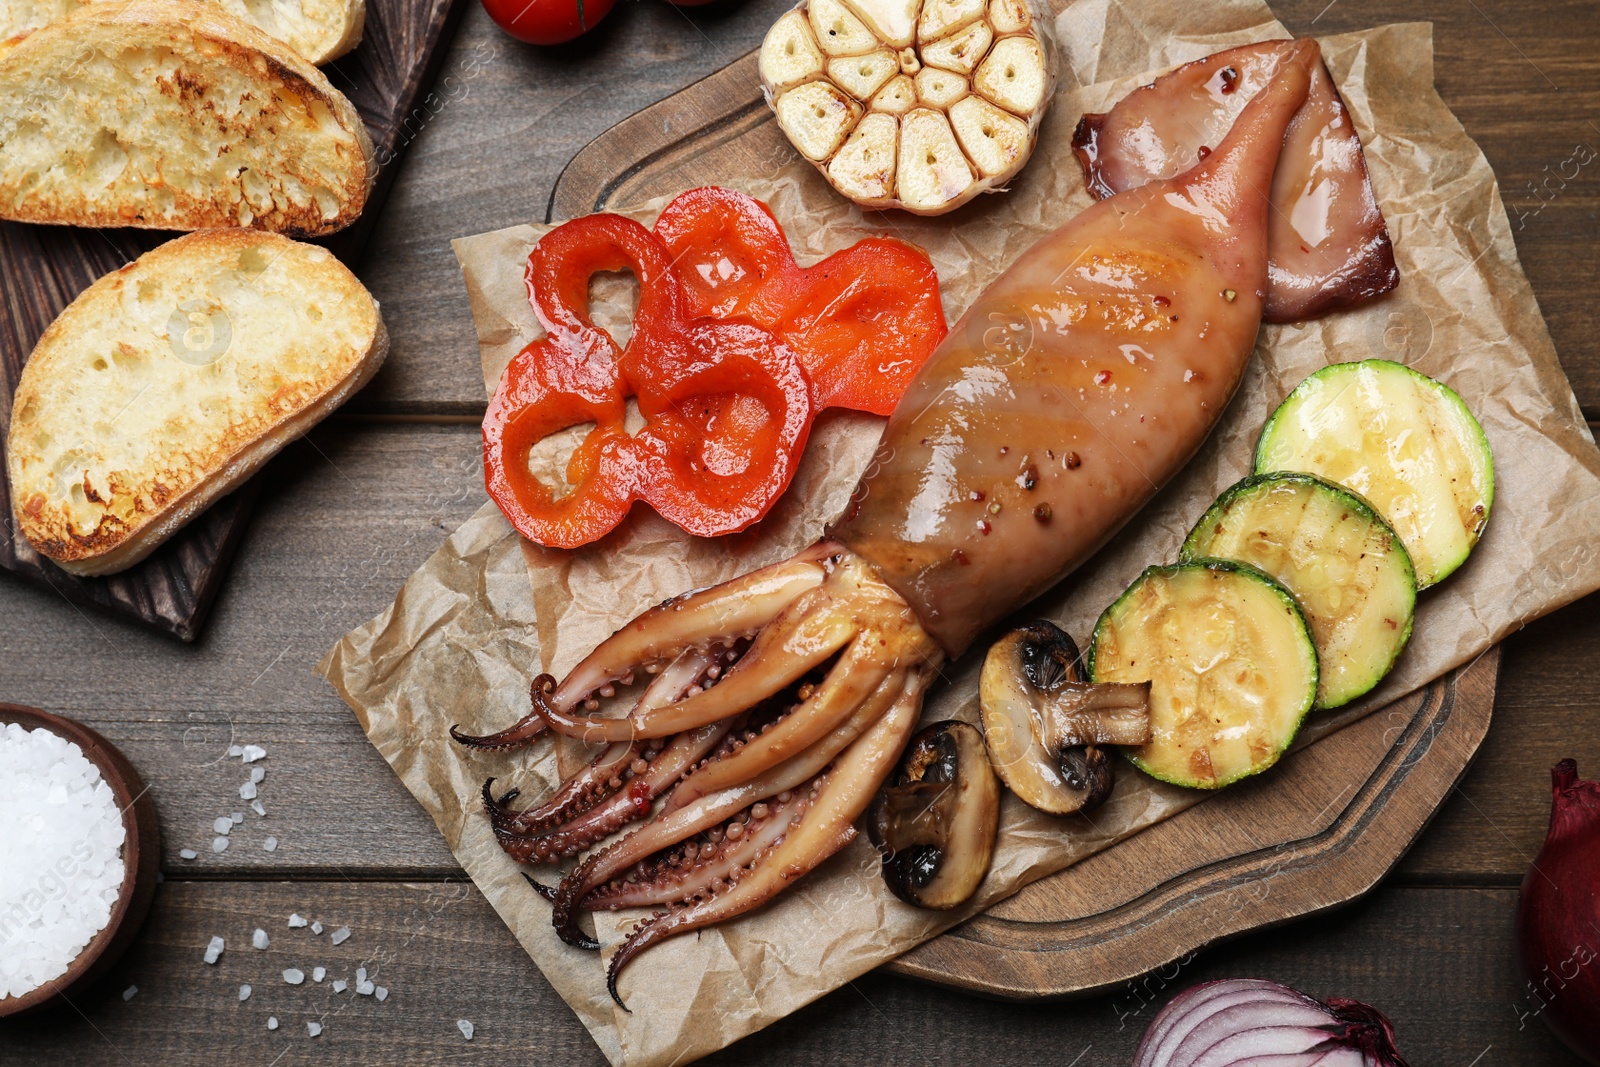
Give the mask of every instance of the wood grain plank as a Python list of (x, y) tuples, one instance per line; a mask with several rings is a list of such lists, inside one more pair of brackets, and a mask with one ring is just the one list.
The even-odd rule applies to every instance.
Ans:
[[(66, 1063), (126, 1067), (127, 1063), (213, 1067), (220, 1051), (226, 1062), (326, 1065), (457, 1061), (601, 1065), (605, 1061), (475, 889), (458, 883), (359, 885), (336, 882), (214, 884), (170, 881), (160, 889), (152, 918), (140, 942), (102, 985), (65, 1010), (0, 1026), (0, 1064)], [(1127, 1063), (1143, 1027), (1174, 990), (1196, 981), (1239, 975), (1281, 980), (1320, 996), (1348, 995), (1374, 1003), (1394, 1017), (1403, 1050), (1414, 1064), (1573, 1067), (1578, 1064), (1531, 1018), (1520, 1027), (1509, 921), (1515, 897), (1509, 890), (1395, 889), (1353, 908), (1281, 931), (1260, 933), (1116, 994), (1069, 1003), (1020, 1004), (984, 1001), (875, 972), (703, 1062), (708, 1065), (957, 1064), (1033, 1067), (1042, 1062), (1100, 1067)], [(353, 937), (340, 947), (284, 924), (290, 911), (351, 927)], [(350, 981), (360, 965), (391, 993), (385, 1002), (330, 990), (334, 977)], [(327, 967), (324, 984), (284, 985), (284, 967)], [(212, 934), (225, 937), (228, 948), (215, 968), (200, 961)], [(266, 952), (249, 948), (250, 932), (260, 925), (272, 939)], [(454, 1026), (458, 1017), (473, 1020), (477, 1033), (469, 1046)], [(309, 1039), (304, 1023), (315, 1020), (325, 1029)], [(254, 989), (248, 1002), (237, 1000), (243, 982)], [(119, 994), (132, 984), (139, 993), (126, 1003)], [(269, 1014), (281, 1020), (277, 1032), (265, 1029)]]
[[(14, 531), (8, 486), (0, 478), (0, 566), (68, 599), (130, 618), (186, 641), (194, 639), (219, 587), (254, 500), (256, 490), (248, 485), (215, 505), (146, 560), (107, 579), (67, 575), (38, 554)], [(460, 0), (377, 0), (368, 6), (363, 41), (353, 53), (327, 65), (329, 79), (352, 100), (368, 129), (380, 165), (363, 216), (353, 225), (321, 242), (349, 263), (358, 259), (395, 177), (397, 160), (425, 86), (431, 83), (445, 37), (464, 3)], [(74, 228), (0, 223), (0, 277), (5, 277), (6, 326), (0, 330), (0, 443), (8, 426), (15, 385), (38, 337), (74, 297), (92, 282), (174, 236), (163, 232)]]

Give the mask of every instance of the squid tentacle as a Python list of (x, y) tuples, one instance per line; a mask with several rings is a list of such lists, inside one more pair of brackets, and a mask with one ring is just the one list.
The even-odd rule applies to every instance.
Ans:
[(601, 643), (573, 669), (551, 695), (551, 704), (563, 711), (571, 711), (602, 686), (615, 681), (631, 672), (672, 658), (685, 649), (758, 632), (798, 597), (822, 584), (826, 576), (824, 561), (838, 547), (824, 543), (781, 563), (762, 568), (718, 586), (683, 594), (648, 610)]
[(635, 879), (632, 874), (599, 887), (582, 900), (583, 909), (593, 911), (657, 905), (685, 899), (705, 890), (719, 891), (725, 883), (735, 883), (767, 848), (778, 843), (803, 813), (809, 797), (805, 790), (777, 793), (773, 803), (757, 802), (722, 827), (709, 830), (701, 841), (692, 840), (666, 854)]
[(749, 709), (791, 685), (834, 656), (856, 635), (856, 623), (847, 614), (814, 610), (813, 591), (801, 596), (760, 632), (740, 661), (714, 684), (671, 704), (659, 708), (637, 709), (622, 719), (564, 711), (556, 689), (536, 686), (533, 695), (534, 709), (555, 732), (589, 742), (665, 736), (709, 723)]
[[(857, 681), (872, 680), (872, 687), (863, 694), (850, 693), (851, 702), (840, 715), (828, 714), (797, 720), (805, 707), (799, 708), (736, 752), (709, 761), (677, 786), (668, 797), (664, 811), (674, 811), (704, 797), (764, 772), (812, 745), (827, 744), (831, 734), (843, 730), (830, 749), (835, 753), (877, 721), (902, 691), (906, 673), (904, 669), (877, 671), (870, 668), (862, 679), (847, 679), (853, 691)], [(819, 690), (811, 699), (816, 702), (823, 696)], [(834, 693), (845, 692), (843, 684)]]
[(731, 918), (765, 903), (849, 843), (857, 833), (853, 825), (895, 763), (917, 722), (925, 680), (919, 673), (919, 684), (907, 688), (907, 695), (843, 753), (835, 765), (811, 784), (811, 802), (799, 823), (755, 863), (751, 871), (720, 894), (702, 895), (685, 906), (675, 907), (638, 925), (613, 955), (607, 968), (607, 989), (618, 1005), (627, 1010), (618, 990), (619, 973), (644, 950), (663, 940)]

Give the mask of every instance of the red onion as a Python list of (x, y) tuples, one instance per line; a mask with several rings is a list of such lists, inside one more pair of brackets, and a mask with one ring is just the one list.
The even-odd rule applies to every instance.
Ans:
[(1522, 883), (1518, 919), (1519, 954), (1534, 1010), (1558, 1037), (1587, 1063), (1600, 1065), (1600, 965), (1596, 965), (1596, 944), (1600, 944), (1600, 782), (1578, 780), (1575, 760), (1565, 758), (1552, 769), (1553, 805), (1546, 842)]
[(1195, 985), (1172, 999), (1151, 1023), (1138, 1048), (1133, 1067), (1408, 1067), (1395, 1048), (1394, 1031), (1388, 1019), (1375, 1009), (1355, 1001), (1334, 999), (1325, 1004), (1278, 983), (1255, 980), (1226, 980)]

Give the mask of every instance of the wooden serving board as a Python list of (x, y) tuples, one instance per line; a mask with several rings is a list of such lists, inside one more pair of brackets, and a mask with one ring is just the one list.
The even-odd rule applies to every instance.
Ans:
[[(53, 589), (70, 601), (109, 610), (185, 640), (194, 640), (217, 591), (258, 491), (256, 479), (219, 501), (139, 565), (107, 578), (80, 578), (67, 574), (33, 551), (15, 531), (6, 480), (0, 476), (0, 568)], [(349, 265), (355, 266), (394, 177), (398, 157), (415, 134), (415, 114), (443, 53), (442, 45), (465, 0), (368, 0), (364, 36), (357, 50), (322, 67), (332, 84), (351, 99), (367, 125), (380, 167), (364, 213), (354, 225), (321, 241)], [(163, 231), (52, 227), (0, 222), (0, 431), (1, 463), (16, 381), (35, 343), (48, 325), (88, 284), (177, 235)]]
[[(1283, 771), (1233, 788), (1075, 866), (1035, 883), (992, 909), (888, 965), (892, 971), (968, 991), (1009, 998), (1063, 997), (1126, 988), (1130, 1013), (1152, 998), (1175, 962), (1216, 941), (1347, 903), (1370, 890), (1403, 855), (1465, 772), (1489, 728), (1500, 652), (1494, 647), (1472, 664), (1285, 758)], [(637, 203), (792, 159), (792, 151), (759, 94), (755, 52), (623, 121), (578, 152), (553, 189), (546, 222)]]

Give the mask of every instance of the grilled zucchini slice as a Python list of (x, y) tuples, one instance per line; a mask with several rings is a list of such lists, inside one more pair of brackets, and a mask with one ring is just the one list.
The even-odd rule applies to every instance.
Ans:
[(1291, 593), (1267, 573), (1242, 562), (1214, 559), (1196, 559), (1174, 565), (1148, 568), (1098, 619), (1088, 657), (1087, 669), (1093, 682), (1151, 682), (1151, 742), (1124, 750), (1134, 764), (1155, 778), (1190, 788), (1217, 789), (1271, 767), (1291, 743), (1317, 695), (1319, 670), (1316, 650), (1306, 619)]
[(1410, 558), (1398, 537), (1369, 504), (1350, 491), (1308, 474), (1275, 473), (1248, 477), (1224, 492), (1189, 533), (1179, 559), (1224, 558), (1252, 564), (1275, 578), (1294, 595), (1309, 623), (1319, 660), (1320, 680), (1316, 707), (1336, 708), (1370, 691), (1388, 673), (1411, 634), (1417, 587)]
[(1315, 474), (1353, 490), (1369, 501), (1401, 538), (1414, 564), (1418, 588), (1423, 590), (1448, 576), (1465, 561), (1487, 525), (1494, 494), (1493, 460), (1483, 429), (1454, 390), (1402, 365), (1383, 359), (1331, 365), (1304, 380), (1270, 417), (1259, 440), (1255, 462), (1255, 472), (1296, 471)]

